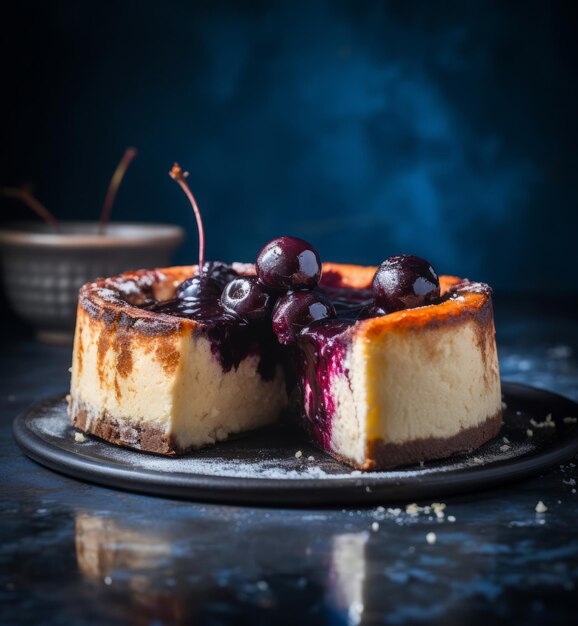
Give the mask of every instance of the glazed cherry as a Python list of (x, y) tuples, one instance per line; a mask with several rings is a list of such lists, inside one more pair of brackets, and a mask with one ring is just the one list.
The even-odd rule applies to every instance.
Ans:
[(274, 302), (274, 298), (270, 293), (265, 290), (256, 277), (240, 277), (233, 280), (226, 285), (221, 296), (221, 303), (226, 310), (236, 314), (243, 318), (252, 320), (266, 318), (270, 313)]
[(201, 276), (197, 275), (182, 282), (176, 289), (176, 297), (181, 300), (200, 300), (217, 299), (220, 297), (223, 287), (218, 281), (204, 274)]
[(268, 242), (258, 255), (256, 263), (256, 270), (261, 283), (270, 289), (281, 292), (291, 290), (311, 289), (317, 286), (320, 278), (322, 269), (319, 255), (312, 245), (301, 239), (290, 237), (281, 237)]
[(389, 258), (380, 265), (375, 274), (373, 281), (374, 304), (388, 312), (423, 306), (434, 303), (438, 300), (440, 295), (439, 278), (432, 266), (426, 261), (418, 257), (409, 255), (400, 255)]
[(334, 305), (321, 293), (310, 291), (288, 293), (279, 299), (273, 311), (273, 329), (280, 343), (286, 345), (293, 343), (301, 330), (315, 321), (336, 316)]

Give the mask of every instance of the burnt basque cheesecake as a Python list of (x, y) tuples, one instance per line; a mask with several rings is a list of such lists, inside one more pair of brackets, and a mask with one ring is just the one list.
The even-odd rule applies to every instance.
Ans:
[(501, 423), (501, 398), (490, 289), (485, 285), (443, 275), (439, 280), (440, 294), (432, 304), (386, 313), (376, 307), (372, 288), (376, 267), (324, 264), (323, 274), (316, 290), (297, 292), (300, 298), (311, 298), (320, 318), (289, 332), (281, 314), (284, 297), (291, 303), (291, 294), (279, 297), (271, 317), (249, 319), (223, 307), (222, 297), (231, 281), (256, 281), (255, 267), (247, 264), (205, 264), (205, 274), (215, 282), (200, 300), (181, 297), (198, 268), (184, 267), (129, 273), (91, 283), (81, 288), (73, 355), (70, 415), (75, 427), (115, 443), (158, 454), (173, 455), (200, 448), (273, 422), (287, 409), (322, 450), (355, 467), (366, 470), (381, 469), (442, 457), (478, 447), (498, 433)]
[(501, 396), (490, 287), (483, 284), (437, 274), (428, 262), (411, 255), (392, 256), (375, 268), (321, 262), (315, 247), (299, 238), (281, 237), (267, 243), (253, 264), (204, 263), (204, 233), (200, 212), (180, 167), (175, 164), (170, 174), (179, 183), (193, 207), (199, 231), (199, 264), (193, 266), (131, 272), (87, 284), (80, 291), (74, 344), (69, 412), (73, 426), (117, 444), (162, 455), (178, 455), (275, 422), (285, 413), (301, 425), (310, 440), (333, 457), (362, 470), (384, 469), (444, 457), (478, 447), (497, 434), (501, 426)]

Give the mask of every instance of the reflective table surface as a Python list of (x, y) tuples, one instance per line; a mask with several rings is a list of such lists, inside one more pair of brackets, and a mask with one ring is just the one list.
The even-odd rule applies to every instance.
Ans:
[[(384, 504), (367, 508), (322, 508), (309, 501), (300, 509), (225, 506), (150, 497), (98, 487), (61, 476), (30, 461), (19, 451), (11, 435), (11, 420), (31, 402), (67, 389), (71, 349), (42, 345), (29, 338), (4, 336), (0, 367), (0, 453), (2, 460), (0, 515), (0, 624), (66, 625), (101, 624), (216, 624), (220, 625), (303, 624), (489, 624), (578, 624), (578, 458), (539, 477), (495, 490), (442, 499), (445, 510), (429, 501)], [(578, 321), (567, 304), (544, 312), (532, 303), (498, 301), (496, 309), (502, 378), (553, 390), (578, 401)], [(542, 514), (534, 510), (540, 500), (548, 507)]]

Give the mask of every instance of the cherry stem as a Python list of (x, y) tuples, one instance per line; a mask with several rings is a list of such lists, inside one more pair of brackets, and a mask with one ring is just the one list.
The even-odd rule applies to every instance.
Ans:
[(136, 156), (138, 152), (135, 148), (131, 147), (126, 149), (124, 154), (116, 168), (110, 182), (104, 201), (99, 223), (99, 228), (98, 233), (101, 235), (105, 234), (118, 190), (121, 183), (131, 162)]
[(0, 189), (0, 195), (11, 198), (14, 198), (19, 200), (25, 204), (37, 214), (42, 220), (53, 228), (57, 232), (61, 229), (58, 221), (50, 211), (37, 199), (33, 195), (29, 187), (27, 186), (23, 186), (21, 187), (13, 188), (9, 187)]
[(190, 202), (195, 214), (199, 237), (199, 255), (198, 274), (201, 278), (204, 262), (204, 254), (205, 242), (204, 229), (200, 211), (196, 201), (186, 181), (189, 173), (185, 171), (176, 163), (175, 163), (168, 174), (180, 185)]

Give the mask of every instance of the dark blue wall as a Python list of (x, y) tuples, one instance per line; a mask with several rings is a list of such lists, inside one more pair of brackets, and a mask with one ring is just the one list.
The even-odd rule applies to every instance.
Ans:
[(578, 289), (573, 252), (577, 235), (576, 136), (576, 34), (569, 3), (441, 2), (272, 2), (205, 3), (144, 1), (132, 3), (72, 2), (25, 4), (16, 9), (4, 45), (9, 58), (8, 77), (13, 86), (2, 185), (34, 180), (38, 194), (60, 217), (96, 218), (110, 174), (127, 144), (141, 150), (117, 199), (116, 220), (160, 220), (185, 224), (190, 237), (178, 260), (193, 261), (196, 249), (194, 219), (181, 192), (166, 174), (174, 159), (186, 167), (206, 220), (209, 258), (252, 260), (263, 242), (279, 234), (294, 234), (313, 241), (324, 259), (375, 264), (394, 253), (407, 252), (425, 256), (441, 271), (486, 280), (502, 291)]

